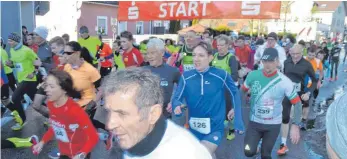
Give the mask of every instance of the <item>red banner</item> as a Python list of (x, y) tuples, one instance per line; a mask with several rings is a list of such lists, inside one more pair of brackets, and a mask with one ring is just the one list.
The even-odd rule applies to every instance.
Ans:
[(139, 21), (160, 20), (179, 20), (206, 19), (280, 19), (280, 14), (281, 2), (259, 1), (236, 1), (231, 2), (225, 1), (146, 1), (148, 2), (142, 1), (133, 2), (129, 1), (120, 1), (118, 11), (118, 21), (128, 21), (135, 20)]

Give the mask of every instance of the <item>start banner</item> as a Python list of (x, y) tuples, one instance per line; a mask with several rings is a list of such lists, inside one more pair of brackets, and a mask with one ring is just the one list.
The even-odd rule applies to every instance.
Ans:
[(280, 15), (281, 1), (235, 1), (231, 2), (227, 1), (135, 1), (120, 1), (118, 11), (118, 21), (133, 21), (166, 20), (181, 20), (204, 19), (279, 19)]

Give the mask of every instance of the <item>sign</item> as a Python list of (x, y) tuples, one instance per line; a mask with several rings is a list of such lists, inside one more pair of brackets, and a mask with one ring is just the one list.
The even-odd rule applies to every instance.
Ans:
[(227, 1), (139, 1), (135, 2), (127, 1), (120, 1), (119, 6), (118, 21), (132, 21), (167, 20), (174, 20), (181, 19), (179, 20), (206, 19), (280, 19), (280, 14), (281, 2), (277, 1), (272, 2), (268, 1), (235, 1), (231, 2)]

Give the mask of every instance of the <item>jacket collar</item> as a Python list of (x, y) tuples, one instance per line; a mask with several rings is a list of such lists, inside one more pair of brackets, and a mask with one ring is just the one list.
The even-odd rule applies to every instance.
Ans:
[(127, 150), (127, 153), (133, 156), (145, 156), (149, 154), (155, 150), (157, 148), (161, 141), (164, 135), (167, 128), (167, 122), (166, 118), (162, 115), (158, 120), (153, 129), (147, 136), (138, 143), (131, 148)]

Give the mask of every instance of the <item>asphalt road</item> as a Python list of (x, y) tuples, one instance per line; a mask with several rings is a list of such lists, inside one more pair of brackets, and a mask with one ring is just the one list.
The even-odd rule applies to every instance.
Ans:
[[(302, 139), (298, 145), (293, 145), (288, 142), (289, 151), (287, 155), (283, 157), (278, 157), (276, 152), (280, 144), (280, 140), (278, 140), (274, 147), (272, 156), (274, 159), (278, 158), (283, 159), (315, 159), (326, 158), (325, 143), (325, 112), (323, 115), (317, 116), (316, 123), (316, 128), (306, 132), (302, 132)], [(41, 139), (46, 129), (42, 126), (45, 119), (36, 112), (30, 107), (26, 110), (27, 118), (27, 123), (21, 131), (15, 132), (9, 128), (15, 123), (11, 121), (2, 124), (1, 131), (1, 138), (3, 139), (9, 137), (28, 137), (34, 134), (38, 135)], [(218, 159), (248, 159), (244, 156), (243, 145), (243, 135), (237, 135), (233, 141), (224, 140), (217, 150), (216, 154)], [(19, 149), (7, 149), (1, 150), (1, 158), (6, 159), (48, 159), (47, 155), (49, 151), (56, 147), (56, 141), (50, 141), (43, 149), (39, 156), (34, 156), (29, 148)], [(325, 82), (316, 101), (327, 100), (328, 105), (331, 101), (330, 98), (334, 95), (335, 91), (345, 85), (347, 89), (347, 72), (342, 71), (347, 68), (347, 64), (340, 64), (339, 71), (339, 80), (335, 82)], [(115, 159), (121, 159), (122, 153), (120, 149), (116, 146), (110, 151), (106, 151), (104, 143), (100, 141), (92, 153), (92, 159), (106, 159), (110, 158)], [(104, 122), (105, 112), (101, 107), (96, 114), (96, 118)], [(248, 123), (249, 111), (249, 107), (245, 106), (243, 108), (243, 117), (246, 124)], [(182, 119), (174, 119), (178, 124), (182, 124)], [(327, 106), (323, 108), (326, 110)]]

